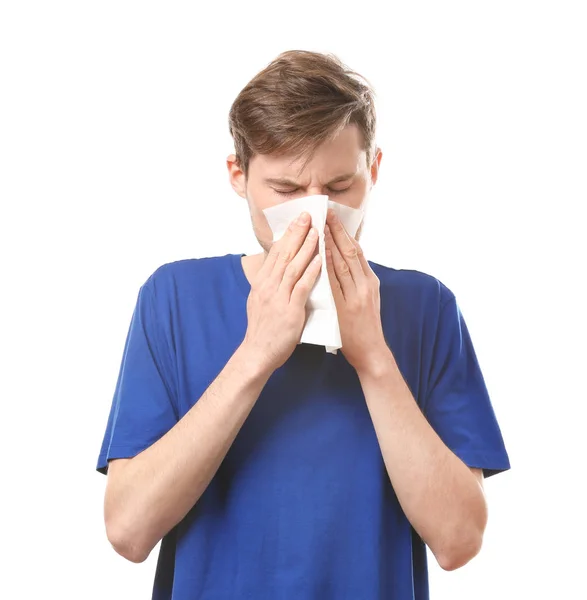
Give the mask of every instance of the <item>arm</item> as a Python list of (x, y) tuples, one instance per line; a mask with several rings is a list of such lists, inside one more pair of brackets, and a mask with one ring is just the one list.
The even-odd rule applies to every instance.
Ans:
[[(509, 469), (509, 461), (467, 329), (453, 294), (449, 293), (438, 331), (433, 373), (429, 376), (430, 391), (424, 416), (403, 378), (385, 338), (381, 318), (380, 281), (369, 264), (357, 240), (347, 234), (340, 220), (329, 212), (325, 232), (327, 266), (341, 331), (342, 351), (349, 363), (356, 369), (374, 426), (388, 474), (402, 508), (416, 531), (429, 547), (442, 568), (452, 570), (462, 566), (479, 552), (487, 519), (487, 507), (482, 485), (483, 472), (478, 469), (472, 471), (460, 456), (464, 456), (493, 473)], [(453, 450), (459, 446), (459, 456)]]
[(110, 462), (105, 498), (104, 513), (108, 539), (117, 552), (133, 562), (143, 562), (162, 537), (184, 518), (200, 497), (216, 472), (271, 374), (258, 357), (241, 345), (203, 395), (178, 423), (155, 443), (131, 459), (119, 459)]
[(479, 552), (487, 519), (487, 508), (482, 485), (482, 471), (477, 469), (473, 472), (443, 442), (425, 418), (413, 397), (399, 370), (390, 349), (386, 347), (379, 355), (381, 359), (374, 361), (357, 371), (379, 442), (387, 471), (399, 501), (407, 517), (420, 536), (429, 547), (443, 569), (452, 570), (464, 565)]
[[(275, 242), (253, 281), (247, 304), (247, 329), (244, 340), (223, 369), (201, 397), (180, 421), (171, 424), (159, 438), (131, 459), (119, 459), (110, 463), (104, 510), (108, 538), (118, 552), (133, 562), (144, 561), (158, 541), (186, 516), (210, 483), (273, 371), (283, 365), (297, 346), (306, 318), (305, 304), (319, 273), (321, 261), (312, 259), (318, 236), (309, 219), (291, 224), (282, 238)], [(117, 388), (117, 403), (112, 410), (118, 414), (119, 439), (129, 438), (136, 439), (140, 431), (161, 429), (161, 414), (171, 420), (167, 387), (161, 379), (153, 348), (157, 348), (157, 332), (145, 292), (133, 319), (125, 353), (129, 368), (122, 368)]]

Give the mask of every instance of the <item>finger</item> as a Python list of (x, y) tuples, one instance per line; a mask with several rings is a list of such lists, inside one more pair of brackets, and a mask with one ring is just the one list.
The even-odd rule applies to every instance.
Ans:
[(367, 276), (374, 275), (374, 273), (366, 258), (362, 249), (358, 241), (354, 237), (350, 236), (351, 241), (355, 246), (357, 250), (357, 254), (362, 267), (363, 271)]
[(274, 243), (273, 243), (261, 267), (257, 273), (258, 280), (264, 281), (273, 269), (279, 253), (279, 247)]
[(292, 260), (287, 266), (284, 272), (282, 280), (278, 288), (278, 292), (286, 292), (289, 299), (293, 288), (305, 270), (317, 251), (318, 233), (316, 228), (312, 227), (308, 233), (300, 249)]
[(308, 213), (303, 212), (298, 218), (290, 223), (284, 235), (275, 243), (277, 255), (275, 262), (272, 269), (272, 277), (279, 287), (281, 283), (285, 270), (297, 254), (305, 239), (311, 224), (311, 219)]
[(322, 260), (320, 255), (318, 253), (310, 262), (302, 275), (295, 284), (291, 294), (290, 303), (293, 303), (299, 306), (305, 306), (311, 291), (322, 268)]
[(326, 253), (326, 263), (327, 271), (335, 303), (338, 306), (340, 306), (341, 302), (344, 302), (344, 295), (342, 289), (335, 272), (332, 255), (330, 248), (326, 248), (325, 255)]
[(346, 231), (343, 224), (331, 208), (327, 214), (327, 224), (329, 227), (334, 241), (341, 255), (347, 263), (351, 275), (356, 283), (364, 275), (362, 267), (357, 255), (356, 246), (352, 243), (351, 238)]
[(334, 272), (339, 283), (345, 300), (351, 296), (356, 286), (347, 263), (341, 254), (337, 246), (334, 242), (330, 231), (327, 224), (325, 231), (325, 240), (326, 250), (330, 251)]

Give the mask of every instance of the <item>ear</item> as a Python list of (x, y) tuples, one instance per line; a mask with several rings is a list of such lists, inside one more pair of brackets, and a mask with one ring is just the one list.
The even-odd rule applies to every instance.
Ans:
[(232, 187), (239, 196), (246, 199), (246, 178), (244, 173), (240, 167), (235, 154), (232, 154), (227, 157), (227, 167), (229, 175), (229, 180)]
[(370, 170), (371, 178), (371, 185), (373, 186), (377, 182), (378, 174), (379, 169), (382, 157), (382, 153), (381, 148), (377, 147), (375, 152), (375, 156), (372, 162)]

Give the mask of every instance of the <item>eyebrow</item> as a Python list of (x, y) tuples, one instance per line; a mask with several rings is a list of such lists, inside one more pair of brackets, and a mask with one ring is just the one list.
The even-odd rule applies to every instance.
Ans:
[[(287, 178), (265, 178), (263, 182), (270, 184), (287, 186), (296, 187), (300, 185), (296, 182)], [(328, 186), (335, 183), (352, 178), (356, 174), (354, 171), (353, 173), (349, 173), (338, 176), (333, 179), (326, 184)]]

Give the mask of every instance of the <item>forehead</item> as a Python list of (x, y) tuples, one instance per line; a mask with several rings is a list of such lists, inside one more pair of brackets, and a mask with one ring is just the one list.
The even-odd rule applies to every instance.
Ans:
[(301, 171), (306, 157), (294, 157), (290, 155), (277, 156), (269, 155), (256, 155), (251, 160), (251, 169), (255, 168), (259, 172), (265, 177), (288, 177), (292, 178), (303, 177), (314, 174), (319, 174), (325, 177), (335, 177), (340, 174), (358, 171), (365, 165), (365, 152), (361, 146), (361, 137), (360, 130), (353, 124), (344, 128), (339, 135), (319, 146), (310, 162), (306, 165), (305, 169)]

